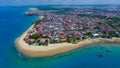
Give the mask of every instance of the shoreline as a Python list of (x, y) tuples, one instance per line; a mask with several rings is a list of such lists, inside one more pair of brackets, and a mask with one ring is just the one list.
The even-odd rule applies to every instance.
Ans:
[(78, 44), (66, 43), (68, 42), (62, 43), (48, 44), (48, 46), (37, 46), (29, 45), (26, 43), (25, 42), (23, 39), (25, 36), (27, 31), (31, 29), (32, 29), (35, 24), (32, 24), (24, 33), (15, 40), (15, 45), (16, 49), (22, 53), (23, 54), (30, 57), (40, 57), (51, 56), (66, 52), (67, 52), (74, 49), (85, 46), (87, 46), (87, 45), (101, 42), (105, 43), (105, 42), (120, 43), (120, 38), (113, 37), (112, 39), (103, 38), (89, 39), (83, 40), (77, 43)]

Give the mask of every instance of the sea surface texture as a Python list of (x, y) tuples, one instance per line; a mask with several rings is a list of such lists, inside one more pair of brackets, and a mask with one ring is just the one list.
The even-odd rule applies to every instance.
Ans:
[(0, 7), (0, 68), (120, 68), (120, 46), (119, 44), (107, 43), (102, 43), (94, 44), (80, 48), (67, 52), (66, 53), (53, 56), (40, 58), (28, 58), (24, 56), (21, 56), (17, 50), (16, 50), (14, 42), (16, 38), (22, 34), (31, 24), (33, 22), (37, 20), (38, 18), (34, 16), (27, 16), (23, 15), (23, 12), (27, 10), (28, 10), (29, 7)]

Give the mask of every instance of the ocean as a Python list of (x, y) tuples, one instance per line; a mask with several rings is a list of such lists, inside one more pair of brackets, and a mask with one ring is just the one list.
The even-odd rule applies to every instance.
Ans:
[[(22, 34), (32, 23), (38, 19), (38, 17), (32, 16), (27, 16), (23, 15), (23, 12), (27, 10), (28, 10), (29, 7), (0, 7), (0, 68), (120, 68), (120, 44), (110, 43), (101, 43), (93, 44), (80, 48), (78, 48), (74, 50), (61, 54), (60, 54), (53, 56), (37, 58), (25, 58), (25, 59), (18, 54), (20, 53), (16, 50), (14, 42), (16, 38)], [(98, 54), (103, 54), (104, 56), (102, 57), (98, 56)], [(111, 51), (109, 52), (105, 51), (108, 49)]]

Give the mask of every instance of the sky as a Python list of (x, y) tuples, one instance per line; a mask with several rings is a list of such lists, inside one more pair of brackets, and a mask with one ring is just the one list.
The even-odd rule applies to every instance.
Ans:
[(19, 6), (24, 5), (95, 5), (98, 4), (96, 5), (103, 4), (120, 4), (120, 0), (0, 0), (0, 6), (14, 6), (21, 5)]

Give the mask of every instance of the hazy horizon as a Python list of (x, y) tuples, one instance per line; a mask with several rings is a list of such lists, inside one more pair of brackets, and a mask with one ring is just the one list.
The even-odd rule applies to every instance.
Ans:
[(34, 6), (41, 5), (120, 5), (120, 1), (118, 0), (113, 0), (115, 1), (111, 0), (98, 0), (100, 1), (96, 0), (25, 0), (27, 1), (19, 0), (0, 0), (0, 6), (25, 6), (34, 5), (32, 6), (36, 5)]

